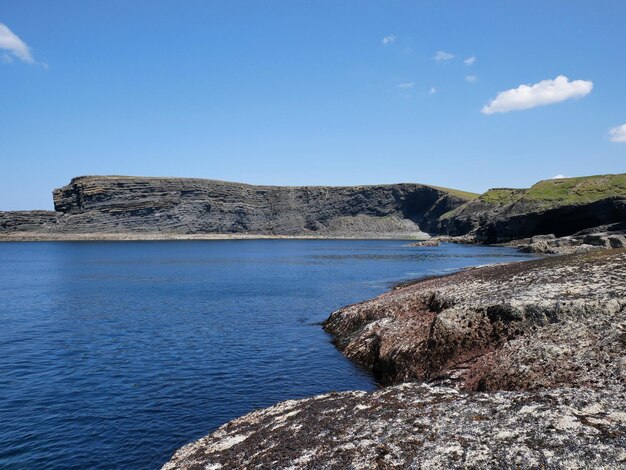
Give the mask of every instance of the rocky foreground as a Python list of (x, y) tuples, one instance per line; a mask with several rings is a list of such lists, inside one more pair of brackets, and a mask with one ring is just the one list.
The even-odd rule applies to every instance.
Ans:
[(288, 401), (247, 415), (223, 426), (214, 433), (180, 449), (163, 470), (186, 469), (374, 469), (413, 468), (436, 469), (461, 468), (487, 469), (496, 468), (576, 468), (615, 469), (626, 466), (626, 413), (623, 408), (624, 400), (609, 391), (565, 389), (555, 389), (536, 393), (502, 392), (470, 395), (451, 388), (411, 383), (390, 387), (374, 393), (350, 392), (330, 394), (297, 401)]
[(347, 356), (372, 369), (384, 384), (393, 384), (375, 393), (351, 392), (324, 395), (303, 400), (285, 402), (232, 421), (206, 437), (180, 449), (163, 468), (312, 468), (626, 468), (626, 249), (614, 249), (476, 269), (408, 284), (366, 302), (350, 306), (333, 313), (324, 326)]
[(371, 368), (385, 385), (410, 380), (438, 381), (451, 380), (462, 388), (474, 391), (497, 390), (524, 390), (560, 386), (602, 387), (624, 384), (626, 343), (626, 249), (616, 249), (473, 269), (451, 275), (424, 280), (402, 287), (371, 300), (344, 308), (332, 314), (325, 324), (325, 329), (334, 335), (337, 346), (349, 357)]

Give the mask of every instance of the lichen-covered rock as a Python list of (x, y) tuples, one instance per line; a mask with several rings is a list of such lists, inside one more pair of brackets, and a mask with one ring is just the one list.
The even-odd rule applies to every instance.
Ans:
[(626, 418), (624, 395), (611, 390), (594, 390), (563, 388), (537, 392), (505, 392), (469, 394), (450, 388), (407, 383), (371, 393), (359, 392), (334, 393), (296, 401), (288, 401), (254, 412), (230, 422), (209, 435), (178, 450), (162, 470), (187, 469), (385, 469), (519, 468), (616, 469), (626, 467)]
[(452, 381), (469, 390), (523, 390), (560, 386), (582, 386), (601, 387), (622, 384), (626, 381), (626, 249), (617, 249), (475, 269), (409, 284), (369, 301), (346, 307), (332, 314), (325, 324), (326, 330), (333, 334), (337, 345), (348, 357), (371, 368), (383, 383), (390, 384), (407, 380)]

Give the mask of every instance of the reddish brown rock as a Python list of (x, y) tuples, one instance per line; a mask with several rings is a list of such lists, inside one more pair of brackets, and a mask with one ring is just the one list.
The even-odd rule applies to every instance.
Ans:
[(334, 335), (336, 345), (349, 357), (371, 368), (385, 385), (410, 380), (435, 381), (451, 380), (470, 390), (522, 390), (559, 386), (584, 386), (599, 387), (611, 384), (623, 384), (626, 378), (626, 250), (619, 249), (499, 266), (481, 268), (409, 284), (371, 300), (344, 308), (332, 314), (325, 324), (325, 329)]

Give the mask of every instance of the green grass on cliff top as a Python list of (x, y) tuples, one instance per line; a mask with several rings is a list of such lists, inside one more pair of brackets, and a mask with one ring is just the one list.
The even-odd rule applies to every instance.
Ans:
[(468, 200), (472, 200), (478, 198), (481, 194), (459, 190), (442, 187), (435, 186), (429, 185), (431, 187), (439, 190), (444, 191), (452, 195)]
[(496, 205), (505, 205), (519, 201), (538, 202), (543, 203), (547, 206), (590, 203), (606, 198), (620, 196), (626, 196), (626, 174), (617, 174), (615, 175), (601, 175), (582, 177), (545, 180), (539, 182), (527, 189), (508, 189), (502, 188), (492, 189), (481, 195), (480, 199), (485, 202)]

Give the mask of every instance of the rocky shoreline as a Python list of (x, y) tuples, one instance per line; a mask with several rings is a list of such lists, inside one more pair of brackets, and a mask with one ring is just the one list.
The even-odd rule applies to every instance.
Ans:
[(335, 311), (323, 325), (346, 356), (372, 369), (386, 388), (374, 393), (356, 392), (332, 394), (278, 404), (227, 423), (209, 436), (181, 448), (163, 468), (494, 468), (623, 468), (626, 462), (626, 249), (611, 249), (480, 268), (406, 284), (376, 298)]

